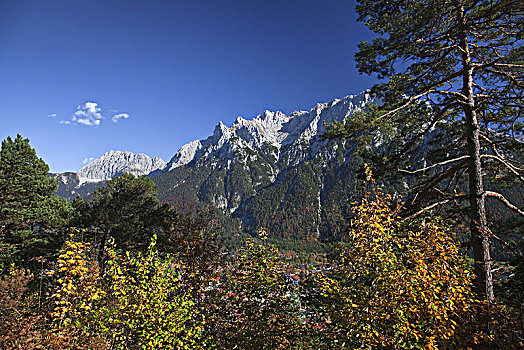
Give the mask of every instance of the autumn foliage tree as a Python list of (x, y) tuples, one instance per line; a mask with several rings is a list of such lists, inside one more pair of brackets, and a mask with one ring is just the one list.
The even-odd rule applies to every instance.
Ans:
[(300, 301), (288, 287), (283, 263), (279, 261), (279, 254), (277, 249), (266, 241), (267, 236), (264, 230), (259, 230), (259, 239), (251, 239), (239, 250), (229, 266), (220, 274), (215, 287), (218, 292), (213, 306), (214, 310), (211, 320), (211, 331), (219, 348), (262, 349), (275, 349), (304, 348), (304, 342), (303, 325), (300, 318)]
[(58, 260), (57, 287), (52, 297), (53, 311), (51, 315), (53, 322), (52, 330), (58, 337), (67, 341), (68, 346), (76, 348), (175, 349), (202, 349), (207, 344), (203, 335), (205, 320), (201, 311), (193, 299), (193, 292), (186, 283), (184, 266), (171, 257), (161, 257), (156, 248), (154, 239), (146, 251), (136, 254), (128, 252), (117, 252), (113, 246), (108, 247), (107, 267), (104, 275), (100, 273), (97, 260), (90, 249), (90, 244), (72, 237), (65, 243)]
[[(322, 307), (325, 311), (326, 326), (331, 332), (331, 345), (344, 348), (373, 348), (403, 349), (418, 348), (433, 349), (445, 347), (459, 348), (465, 345), (458, 335), (462, 321), (467, 320), (474, 300), (471, 288), (471, 274), (457, 246), (446, 232), (437, 223), (423, 220), (401, 223), (392, 206), (392, 196), (384, 194), (379, 188), (374, 188), (354, 210), (354, 215), (347, 241), (340, 245), (335, 269), (320, 279), (320, 290), (325, 299)], [(479, 333), (477, 338), (487, 335)]]

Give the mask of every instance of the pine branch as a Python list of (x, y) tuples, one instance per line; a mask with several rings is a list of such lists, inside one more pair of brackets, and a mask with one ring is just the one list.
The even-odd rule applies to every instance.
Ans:
[(439, 110), (432, 119), (426, 126), (424, 129), (411, 138), (411, 140), (405, 144), (398, 154), (397, 158), (394, 163), (392, 167), (396, 167), (400, 161), (400, 156), (409, 150), (415, 143), (419, 139), (423, 136), (427, 134), (445, 114), (453, 107), (455, 107), (455, 104), (450, 104), (443, 107), (443, 109)]

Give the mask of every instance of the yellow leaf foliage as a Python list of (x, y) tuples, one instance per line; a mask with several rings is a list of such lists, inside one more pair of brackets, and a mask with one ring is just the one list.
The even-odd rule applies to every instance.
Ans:
[(80, 323), (88, 323), (93, 305), (97, 300), (103, 297), (105, 293), (101, 288), (99, 281), (100, 277), (97, 263), (89, 257), (89, 243), (73, 240), (73, 235), (71, 235), (70, 240), (66, 241), (60, 253), (57, 263), (59, 277), (57, 281), (57, 287), (52, 297), (54, 306), (52, 315), (60, 327), (69, 327), (73, 322)]
[(458, 323), (469, 311), (469, 305), (472, 300), (470, 275), (456, 245), (447, 233), (437, 223), (421, 220), (400, 224), (392, 208), (392, 198), (375, 188), (355, 209), (348, 241), (340, 246), (338, 263), (335, 269), (321, 279), (320, 289), (326, 300), (327, 315), (338, 343), (348, 348), (364, 348), (375, 347), (392, 349), (415, 348), (434, 349), (448, 346), (452, 348)]

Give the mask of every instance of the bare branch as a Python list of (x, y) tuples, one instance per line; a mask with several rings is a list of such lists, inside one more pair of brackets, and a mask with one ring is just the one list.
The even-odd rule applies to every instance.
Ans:
[[(513, 247), (512, 247), (506, 242), (496, 235), (488, 228), (488, 233), (489, 237), (494, 239), (512, 252), (515, 256), (519, 256), (521, 254)], [(493, 269), (492, 272), (494, 271)]]
[(492, 155), (481, 155), (480, 158), (487, 158), (494, 159), (498, 161), (503, 164), (506, 168), (516, 176), (523, 182), (524, 182), (524, 176), (517, 171), (512, 165), (507, 162), (502, 158), (498, 156)]
[(435, 93), (454, 96), (460, 99), (465, 102), (467, 99), (465, 95), (461, 93), (453, 91), (441, 90), (434, 90), (436, 91), (432, 91)]
[(439, 202), (436, 202), (419, 210), (413, 214), (407, 217), (401, 219), (400, 222), (402, 223), (409, 220), (414, 218), (421, 214), (430, 210), (440, 205), (444, 205), (450, 202), (450, 201), (454, 201), (458, 199), (464, 199), (469, 197), (466, 195), (453, 195), (448, 198), (443, 200)]
[(461, 160), (456, 164), (442, 171), (431, 178), (417, 193), (415, 197), (412, 202), (414, 205), (416, 202), (421, 203), (427, 195), (430, 190), (434, 188), (444, 179), (452, 174), (454, 174), (466, 164), (467, 160)]
[(502, 202), (510, 209), (514, 211), (522, 216), (524, 216), (524, 211), (520, 209), (516, 206), (511, 203), (501, 194), (496, 192), (490, 191), (485, 191), (485, 195), (489, 197), (494, 197), (498, 199)]
[(451, 199), (447, 199), (442, 201), (434, 203), (428, 206), (423, 208), (411, 215), (400, 220), (401, 223), (412, 219), (423, 213), (436, 207), (447, 203), (453, 200)]
[(379, 117), (379, 119), (389, 116), (405, 108), (410, 105), (415, 101), (419, 99), (424, 96), (426, 96), (432, 93), (440, 93), (441, 91), (434, 89), (443, 83), (448, 82), (456, 78), (461, 76), (463, 70), (460, 70), (449, 75), (445, 77), (422, 88), (423, 92), (417, 95), (409, 97), (406, 102), (402, 105), (390, 111)]
[(451, 163), (463, 160), (469, 158), (469, 155), (465, 155), (460, 157), (434, 164), (430, 166), (412, 171), (402, 169), (398, 169), (399, 172), (401, 172), (409, 174), (413, 174), (431, 169), (438, 166), (442, 166)]
[[(481, 133), (479, 133), (479, 136), (485, 140), (490, 144), (491, 148), (497, 157), (498, 157), (503, 160), (509, 165), (516, 171), (520, 171), (524, 170), (524, 169), (511, 164), (511, 161), (506, 159), (498, 152), (497, 148), (496, 143), (489, 138), (485, 135)], [(516, 163), (520, 164), (519, 162)]]
[[(455, 104), (451, 104), (446, 106), (435, 114), (432, 120), (428, 123), (424, 129), (411, 138), (411, 140), (405, 144), (401, 151), (397, 154), (402, 154), (408, 151), (415, 143), (419, 139), (423, 136), (434, 127), (439, 120), (444, 116), (447, 111), (455, 106)], [(400, 162), (400, 157), (397, 157), (397, 159), (394, 163), (393, 168)]]
[(386, 113), (379, 117), (379, 119), (389, 116), (405, 108), (415, 101), (422, 97), (431, 93), (432, 91), (433, 90), (428, 90), (428, 91), (421, 93), (421, 94), (410, 97), (404, 104)]
[(496, 66), (512, 68), (516, 67), (520, 68), (524, 68), (524, 65), (522, 64), (513, 64), (499, 63), (495, 63), (494, 66)]

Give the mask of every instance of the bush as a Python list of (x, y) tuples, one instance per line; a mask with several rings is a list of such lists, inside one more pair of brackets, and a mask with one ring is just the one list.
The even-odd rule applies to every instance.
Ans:
[(99, 275), (96, 259), (90, 258), (89, 243), (69, 241), (65, 244), (58, 261), (59, 272), (58, 287), (53, 297), (55, 306), (53, 314), (56, 333), (75, 335), (76, 346), (86, 346), (86, 340), (92, 344), (96, 340), (101, 342), (103, 346), (114, 348), (139, 349), (149, 348), (176, 349), (199, 349), (206, 343), (203, 334), (204, 321), (192, 298), (192, 291), (185, 283), (185, 267), (169, 256), (161, 258), (156, 249), (155, 239), (144, 254), (139, 253), (134, 257), (128, 252), (120, 254), (113, 248), (108, 249), (108, 257), (106, 273), (103, 277)]
[(348, 242), (340, 245), (335, 269), (321, 279), (320, 288), (325, 300), (326, 317), (333, 344), (345, 348), (365, 348), (374, 347), (396, 349), (456, 347), (462, 339), (458, 335), (459, 324), (471, 313), (470, 303), (475, 303), (471, 289), (471, 274), (452, 239), (437, 223), (426, 220), (413, 220), (402, 224), (391, 208), (393, 199), (376, 188), (362, 200), (361, 205), (355, 208)]

